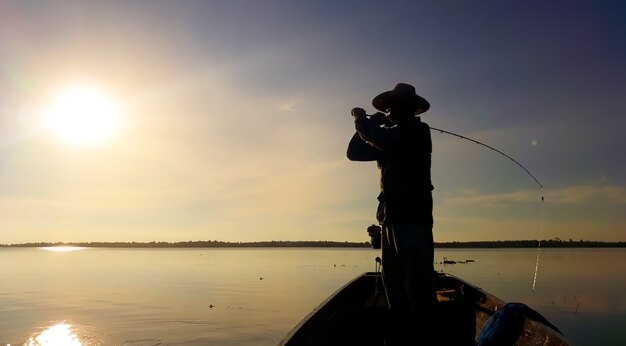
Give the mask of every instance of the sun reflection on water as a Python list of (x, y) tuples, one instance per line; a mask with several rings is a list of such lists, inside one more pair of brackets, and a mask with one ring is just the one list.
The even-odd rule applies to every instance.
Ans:
[(83, 345), (73, 331), (70, 324), (64, 323), (58, 323), (41, 332), (39, 335), (29, 338), (28, 342), (23, 345), (27, 346), (81, 346)]
[(39, 249), (56, 252), (68, 252), (86, 249), (85, 247), (71, 246), (50, 246), (46, 247), (40, 247)]

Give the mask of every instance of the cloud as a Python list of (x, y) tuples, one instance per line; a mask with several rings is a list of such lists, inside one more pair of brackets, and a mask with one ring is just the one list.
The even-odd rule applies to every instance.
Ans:
[(605, 203), (626, 204), (626, 188), (614, 185), (575, 185), (557, 189), (546, 190), (546, 199), (550, 201), (550, 203), (563, 204)]
[(299, 101), (297, 100), (287, 100), (289, 101), (285, 101), (278, 104), (278, 109), (281, 111), (288, 112), (292, 112), (296, 111), (297, 108), (295, 107), (298, 105)]
[[(626, 204), (626, 188), (615, 185), (575, 185), (564, 187), (544, 190), (544, 199), (551, 204), (568, 205), (578, 204), (599, 203)], [(476, 190), (462, 190), (453, 196), (447, 194), (444, 198), (444, 202), (451, 205), (460, 206), (499, 207), (509, 206), (512, 204), (534, 202), (538, 201), (539, 195), (536, 190), (524, 190), (506, 193), (490, 194), (486, 194)]]
[(476, 215), (469, 216), (447, 215), (436, 214), (435, 217), (435, 226), (434, 228), (435, 242), (460, 241), (495, 240), (536, 239), (540, 234), (541, 230), (537, 219), (527, 218), (518, 218), (513, 221), (509, 218), (505, 219), (498, 219), (493, 217)]
[(463, 206), (496, 207), (508, 206), (512, 204), (519, 203), (534, 202), (538, 201), (540, 197), (536, 190), (518, 191), (508, 193), (492, 194), (484, 194), (477, 190), (469, 190), (462, 190), (453, 196), (450, 195), (444, 196), (444, 203), (457, 206)]

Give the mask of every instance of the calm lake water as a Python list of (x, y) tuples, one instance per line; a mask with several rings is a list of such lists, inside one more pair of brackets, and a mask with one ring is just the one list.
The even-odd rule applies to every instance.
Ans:
[[(378, 250), (360, 249), (263, 248), (259, 249), (86, 249), (64, 252), (57, 252), (33, 248), (23, 249), (0, 249), (0, 345), (43, 345), (47, 341), (59, 341), (63, 345), (276, 345), (289, 330), (331, 293), (362, 272), (374, 270)], [(626, 249), (542, 249), (535, 292), (531, 292), (537, 249), (457, 250), (438, 249), (435, 254), (437, 269), (460, 277), (507, 301), (523, 302), (540, 312), (561, 329), (574, 345), (626, 345)], [(474, 263), (442, 265), (443, 257), (456, 260), (474, 259)]]

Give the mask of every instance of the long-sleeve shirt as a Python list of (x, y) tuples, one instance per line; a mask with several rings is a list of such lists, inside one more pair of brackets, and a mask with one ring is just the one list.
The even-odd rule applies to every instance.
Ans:
[(432, 145), (429, 126), (416, 117), (398, 126), (388, 128), (380, 126), (364, 117), (360, 117), (355, 120), (356, 133), (351, 140), (348, 149), (347, 155), (350, 160), (357, 161), (377, 161), (381, 171), (381, 195), (384, 211), (384, 216), (378, 220), (385, 223), (412, 224), (433, 224), (432, 207), (431, 161)]

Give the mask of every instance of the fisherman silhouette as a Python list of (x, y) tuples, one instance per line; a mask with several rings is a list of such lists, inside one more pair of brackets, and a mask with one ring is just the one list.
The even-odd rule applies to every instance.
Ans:
[(351, 161), (376, 161), (381, 171), (381, 192), (378, 198), (377, 220), (382, 224), (382, 264), (383, 278), (388, 304), (398, 333), (397, 338), (408, 344), (427, 341), (432, 329), (436, 297), (434, 269), (433, 217), (432, 212), (433, 208), (431, 174), (431, 159), (432, 145), (429, 126), (421, 121), (419, 115), (427, 111), (431, 106), (426, 100), (415, 93), (415, 88), (409, 84), (399, 83), (392, 90), (384, 92), (374, 98), (372, 104), (379, 112), (368, 116), (363, 108), (352, 108), (356, 131), (348, 146), (347, 155)]

